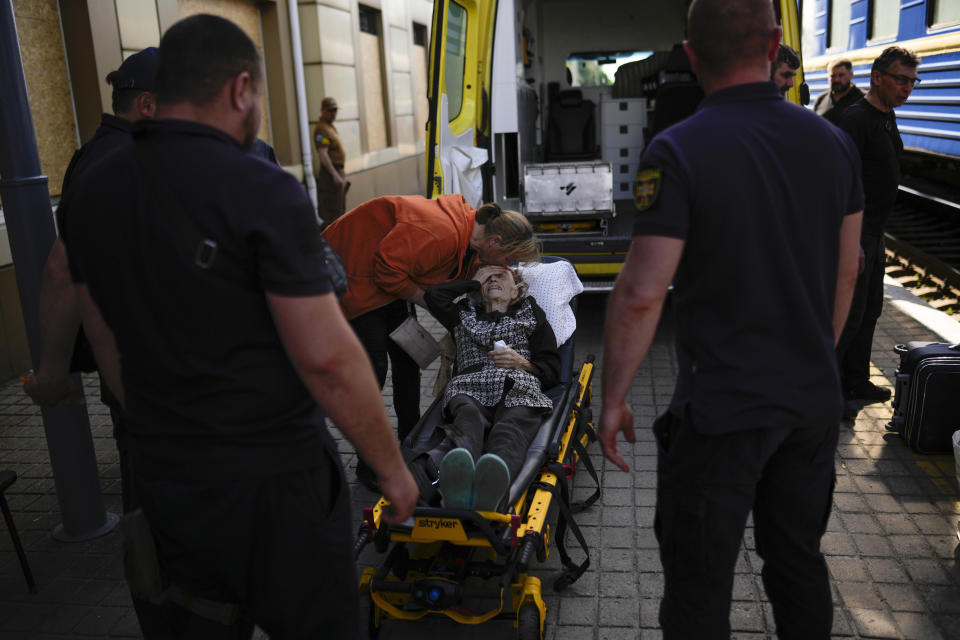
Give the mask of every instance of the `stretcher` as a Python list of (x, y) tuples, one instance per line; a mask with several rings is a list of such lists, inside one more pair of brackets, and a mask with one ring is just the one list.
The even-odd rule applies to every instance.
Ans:
[[(589, 355), (575, 373), (573, 365), (573, 338), (559, 348), (562, 360), (561, 383), (547, 392), (555, 405), (541, 425), (522, 468), (511, 485), (506, 513), (417, 506), (411, 519), (400, 525), (390, 525), (381, 519), (387, 501), (383, 498), (365, 511), (355, 547), (357, 558), (369, 543), (384, 557), (380, 565), (363, 568), (360, 580), (361, 598), (368, 599), (368, 623), (370, 638), (376, 637), (385, 619), (413, 621), (430, 616), (444, 616), (462, 624), (479, 624), (492, 619), (513, 618), (519, 640), (541, 640), (546, 612), (540, 579), (529, 573), (534, 562), (544, 562), (553, 550), (559, 554), (564, 568), (552, 585), (559, 592), (577, 580), (589, 566), (588, 546), (572, 514), (593, 504), (600, 496), (599, 480), (585, 448), (596, 438), (591, 410), (594, 357)], [(442, 392), (403, 444), (415, 450), (429, 439), (441, 422)], [(580, 504), (571, 501), (571, 481), (580, 463), (596, 484), (596, 490)], [(583, 560), (575, 563), (565, 549), (566, 532), (573, 533), (583, 553)]]

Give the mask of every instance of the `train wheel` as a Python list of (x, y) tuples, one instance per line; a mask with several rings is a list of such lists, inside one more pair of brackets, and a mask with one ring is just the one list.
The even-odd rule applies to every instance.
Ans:
[(521, 606), (518, 612), (518, 623), (517, 627), (518, 633), (518, 640), (542, 640), (540, 621), (540, 614), (536, 605), (530, 604)]

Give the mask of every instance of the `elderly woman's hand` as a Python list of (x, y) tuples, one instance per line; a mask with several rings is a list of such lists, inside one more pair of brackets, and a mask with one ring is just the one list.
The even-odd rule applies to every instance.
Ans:
[(493, 350), (487, 353), (496, 366), (500, 368), (525, 370), (532, 371), (532, 365), (528, 360), (510, 347)]
[(507, 270), (506, 267), (495, 265), (485, 265), (480, 267), (474, 276), (474, 280), (482, 284), (488, 276), (489, 277), (493, 273)]

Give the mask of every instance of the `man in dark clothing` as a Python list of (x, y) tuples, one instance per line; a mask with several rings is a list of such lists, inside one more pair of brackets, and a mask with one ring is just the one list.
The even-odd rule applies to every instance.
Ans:
[(139, 583), (139, 595), (168, 601), (165, 619), (140, 619), (145, 637), (249, 638), (255, 623), (272, 637), (357, 637), (357, 595), (347, 486), (335, 444), (325, 426), (326, 413), (371, 464), (391, 505), (388, 522), (410, 516), (417, 492), (394, 439), (367, 357), (340, 310), (332, 287), (316, 214), (302, 187), (287, 173), (247, 152), (260, 125), (263, 76), (255, 44), (235, 25), (217, 16), (195, 15), (169, 28), (161, 42), (156, 81), (157, 119), (135, 125), (132, 140), (90, 169), (61, 205), (68, 212), (65, 236), (71, 274), (78, 287), (83, 323), (103, 375), (120, 400), (127, 416), (137, 495), (156, 544), (164, 591)]
[(771, 66), (771, 79), (778, 87), (782, 95), (786, 95), (790, 89), (794, 86), (797, 69), (800, 67), (801, 61), (799, 56), (795, 50), (785, 44), (781, 43), (778, 48), (778, 52), (776, 58)]
[(834, 346), (844, 322), (855, 280), (862, 195), (856, 151), (845, 135), (823, 119), (785, 100), (768, 79), (780, 38), (770, 0), (695, 0), (689, 10), (687, 51), (707, 96), (696, 114), (659, 134), (644, 152), (637, 178), (637, 207), (632, 246), (610, 300), (606, 321), (599, 439), (606, 456), (625, 471), (629, 469), (617, 446), (618, 432), (630, 443), (635, 440), (633, 415), (625, 400), (654, 337), (669, 285), (673, 285), (679, 375), (670, 408), (652, 425), (659, 452), (655, 524), (666, 583), (659, 617), (665, 640), (730, 638), (729, 616), (734, 572), (748, 515), (753, 512), (757, 551), (764, 563), (762, 575), (780, 638), (829, 639), (833, 610), (828, 573), (819, 545), (830, 512), (841, 400)]
[(889, 399), (891, 392), (888, 387), (879, 387), (870, 381), (870, 362), (874, 329), (882, 311), (885, 252), (883, 240), (885, 224), (895, 205), (900, 177), (899, 159), (903, 148), (893, 109), (904, 104), (918, 81), (917, 70), (920, 61), (912, 52), (898, 47), (889, 47), (874, 61), (871, 71), (871, 85), (867, 94), (844, 112), (838, 123), (840, 128), (850, 136), (860, 155), (865, 203), (861, 239), (863, 266), (858, 279), (849, 316), (837, 348), (842, 387), (848, 403), (844, 417), (856, 417), (856, 401), (881, 402)]
[(852, 82), (853, 76), (852, 62), (847, 59), (838, 59), (831, 62), (828, 68), (831, 83), (830, 90), (823, 93), (815, 100), (814, 112), (824, 117), (833, 124), (837, 124), (844, 111), (859, 100), (865, 94)]
[[(77, 371), (93, 371), (96, 367), (89, 345), (80, 328), (80, 311), (73, 282), (70, 277), (62, 236), (66, 223), (66, 209), (58, 206), (57, 223), (60, 237), (56, 238), (43, 270), (39, 303), (41, 323), (41, 351), (36, 371), (24, 385), (25, 390), (37, 404), (53, 405), (82, 393), (74, 386), (70, 374)], [(90, 140), (75, 152), (68, 166), (61, 191), (62, 199), (81, 181), (87, 169), (122, 145), (128, 142), (133, 123), (143, 118), (153, 118), (155, 111), (154, 82), (158, 50), (150, 47), (128, 57), (117, 70), (107, 75), (106, 81), (112, 85), (112, 106), (114, 115), (103, 114), (100, 126)], [(130, 462), (126, 447), (124, 421), (119, 403), (101, 377), (101, 400), (110, 408), (119, 455), (123, 512), (128, 512), (137, 506), (130, 480)]]

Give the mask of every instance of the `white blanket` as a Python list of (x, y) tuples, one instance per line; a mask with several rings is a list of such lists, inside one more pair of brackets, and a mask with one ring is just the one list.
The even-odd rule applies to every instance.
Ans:
[(523, 263), (520, 268), (523, 278), (529, 285), (527, 295), (532, 296), (543, 310), (556, 336), (558, 346), (567, 341), (576, 329), (576, 318), (569, 304), (572, 299), (583, 291), (583, 286), (577, 275), (573, 265), (565, 260), (551, 263)]

